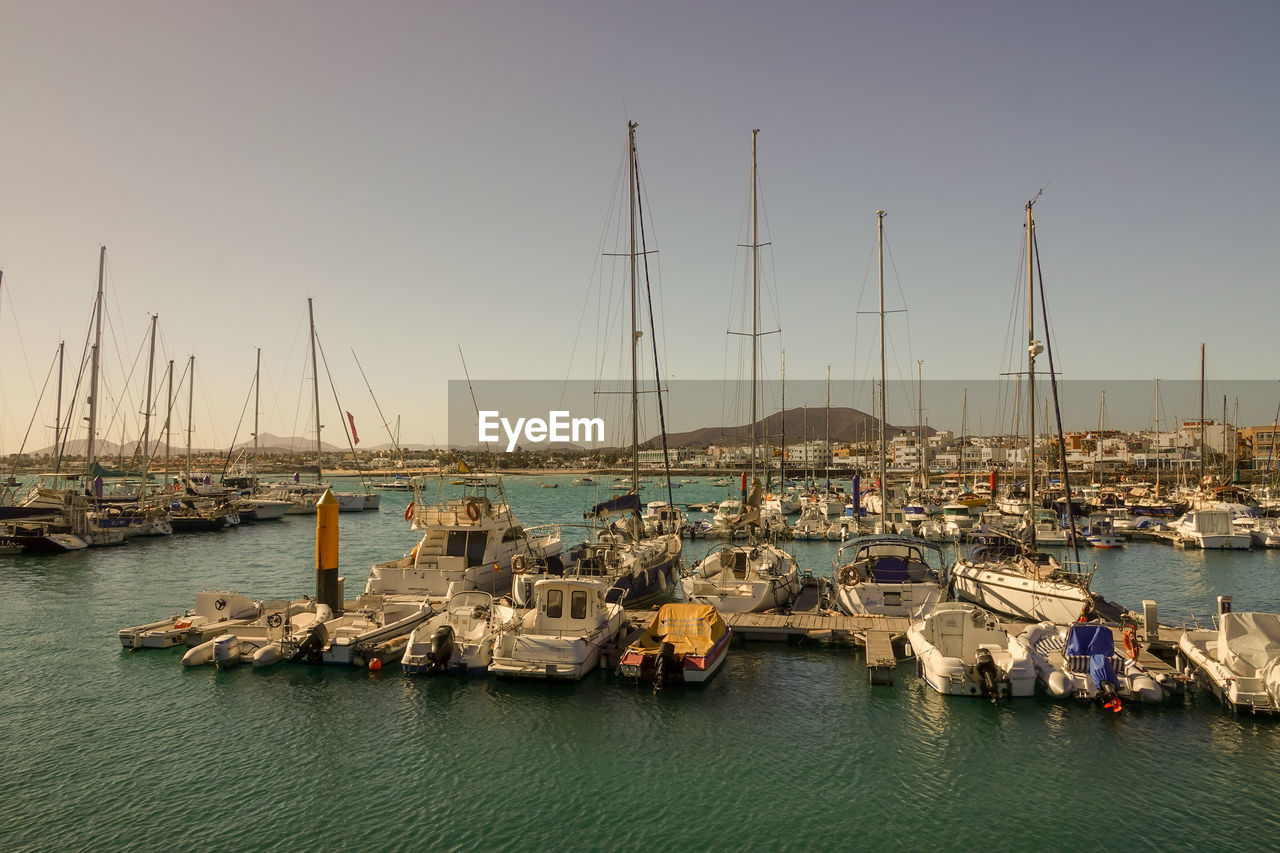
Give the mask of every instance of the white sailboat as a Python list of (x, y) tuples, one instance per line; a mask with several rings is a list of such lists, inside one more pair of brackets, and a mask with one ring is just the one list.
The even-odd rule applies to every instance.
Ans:
[[(520, 606), (531, 606), (537, 580), (562, 574), (604, 579), (608, 587), (607, 598), (630, 608), (644, 608), (671, 598), (683, 546), (680, 530), (683, 520), (672, 504), (670, 472), (666, 471), (667, 499), (647, 522), (641, 511), (639, 462), (640, 426), (639, 386), (640, 300), (639, 260), (645, 255), (639, 242), (645, 231), (639, 204), (639, 173), (636, 162), (635, 123), (628, 123), (628, 247), (630, 327), (627, 336), (631, 374), (630, 393), (631, 475), (614, 487), (623, 493), (594, 505), (583, 517), (598, 522), (614, 519), (605, 529), (592, 528), (583, 542), (569, 550), (562, 569), (543, 560), (527, 567), (513, 586), (513, 597)], [(656, 372), (657, 350), (653, 354)]]
[[(879, 534), (859, 537), (837, 550), (834, 560), (829, 592), (834, 606), (843, 614), (920, 617), (929, 612), (942, 597), (940, 570), (942, 557), (940, 549), (917, 538), (891, 535), (887, 500), (880, 500)], [(886, 371), (883, 242), (883, 219), (885, 211), (876, 211), (879, 263), (880, 392), (879, 477), (881, 483), (887, 483), (886, 458)]]
[(738, 545), (727, 545), (711, 552), (680, 581), (685, 602), (709, 604), (722, 612), (755, 612), (790, 607), (800, 595), (801, 587), (796, 558), (760, 532), (760, 510), (764, 492), (756, 473), (757, 386), (760, 282), (758, 256), (760, 247), (757, 196), (758, 191), (756, 145), (757, 130), (752, 130), (752, 213), (751, 267), (752, 273), (751, 388), (751, 491), (738, 524), (749, 529), (748, 543)]
[[(316, 333), (312, 298), (308, 297), (309, 339), (311, 370), (313, 381), (313, 415), (315, 423), (315, 483), (303, 483), (297, 474), (292, 483), (274, 483), (267, 490), (268, 497), (288, 501), (292, 506), (285, 514), (312, 514), (315, 510), (315, 502), (329, 489), (329, 484), (323, 483), (321, 430), (318, 365), (316, 350)], [(339, 512), (360, 512), (366, 509), (377, 510), (380, 504), (380, 496), (373, 492), (365, 493), (339, 492), (333, 491), (334, 497), (338, 500)]]
[[(967, 556), (961, 556), (951, 568), (948, 582), (955, 597), (975, 603), (995, 613), (1034, 622), (1070, 623), (1085, 615), (1104, 613), (1111, 619), (1118, 618), (1119, 610), (1091, 591), (1090, 584), (1096, 567), (1076, 561), (1062, 562), (1036, 550), (1035, 525), (1026, 525), (1022, 531), (1027, 540), (991, 533)], [(1028, 492), (1033, 493), (1036, 480), (1035, 457), (1035, 359), (1044, 347), (1035, 337), (1035, 318), (1034, 277), (1036, 254), (1032, 201), (1026, 204), (1028, 329), (1028, 380), (1029, 440)]]

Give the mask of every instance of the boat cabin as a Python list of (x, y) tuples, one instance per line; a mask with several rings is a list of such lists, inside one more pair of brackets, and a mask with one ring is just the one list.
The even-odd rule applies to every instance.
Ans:
[(579, 632), (606, 620), (604, 588), (599, 582), (571, 579), (545, 579), (535, 583), (535, 616), (532, 628), (537, 632)]

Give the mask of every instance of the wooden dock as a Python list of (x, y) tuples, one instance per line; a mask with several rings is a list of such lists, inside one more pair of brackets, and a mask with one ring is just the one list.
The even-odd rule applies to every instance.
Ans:
[[(893, 684), (897, 664), (905, 655), (905, 634), (911, 620), (905, 617), (867, 615), (849, 616), (815, 607), (786, 613), (721, 613), (738, 641), (791, 642), (817, 642), (846, 647), (850, 645), (864, 649), (871, 684)], [(1177, 694), (1186, 681), (1175, 665), (1176, 640), (1182, 629), (1160, 626), (1155, 635), (1161, 639), (1151, 639), (1143, 631), (1138, 663)], [(620, 643), (622, 649), (652, 621), (654, 610), (630, 610)], [(1014, 637), (1030, 624), (1003, 620), (1000, 625)], [(1121, 628), (1112, 627), (1117, 656), (1126, 657)]]

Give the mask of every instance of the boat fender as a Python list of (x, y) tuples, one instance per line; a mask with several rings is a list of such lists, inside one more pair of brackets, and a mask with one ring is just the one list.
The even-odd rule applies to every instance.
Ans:
[(409, 521), (413, 518), (415, 506), (415, 503), (411, 501), (407, 506), (404, 515), (404, 520)]
[(479, 507), (475, 501), (468, 501), (466, 507), (466, 513), (469, 519), (474, 522), (479, 520), (480, 516), (480, 511)]

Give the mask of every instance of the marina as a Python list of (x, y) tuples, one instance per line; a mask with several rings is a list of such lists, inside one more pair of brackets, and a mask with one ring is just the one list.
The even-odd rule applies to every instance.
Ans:
[(1267, 850), (1280, 818), (1280, 389), (1276, 377), (1275, 206), (1279, 6), (1130, 4), (535, 4), (71, 3), (6, 5), (6, 133), (0, 250), (0, 851), (617, 851), (1031, 850)]
[[(1208, 690), (1192, 689), (1156, 705), (1126, 704), (1124, 714), (1105, 713), (1097, 704), (1038, 695), (992, 704), (932, 693), (890, 637), (906, 630), (906, 618), (829, 616), (817, 611), (817, 585), (809, 585), (792, 614), (729, 614), (735, 641), (719, 673), (705, 685), (652, 691), (614, 675), (616, 660), (571, 685), (539, 685), (486, 677), (408, 677), (398, 670), (280, 664), (266, 669), (182, 668), (183, 648), (126, 651), (114, 637), (119, 628), (165, 613), (207, 589), (234, 589), (283, 602), (313, 591), (315, 523), (294, 516), (275, 524), (242, 526), (224, 533), (161, 537), (116, 548), (56, 556), (3, 556), (4, 659), (27, 662), (5, 670), (9, 730), (44, 730), (45, 737), (23, 740), (13, 769), (33, 792), (65, 785), (71, 805), (54, 821), (31, 797), (9, 798), (1, 807), (8, 826), (20, 826), (55, 845), (152, 846), (168, 837), (170, 811), (196, 807), (212, 817), (271, 802), (290, 809), (290, 820), (231, 830), (211, 818), (190, 826), (191, 843), (279, 845), (338, 838), (361, 844), (388, 845), (413, 825), (432, 846), (506, 845), (527, 833), (567, 826), (570, 837), (586, 841), (576, 793), (609, 780), (662, 768), (689, 786), (699, 778), (680, 761), (708, 725), (768, 737), (795, 768), (778, 777), (821, 804), (844, 796), (807, 780), (824, 776), (849, 784), (899, 786), (901, 809), (945, 795), (947, 813), (980, 808), (989, 788), (963, 782), (978, 777), (1012, 787), (1028, 760), (1056, 766), (1054, 793), (1027, 794), (1048, 813), (1048, 831), (1068, 832), (1070, 823), (1054, 818), (1072, 786), (1089, 780), (1091, 808), (1120, 825), (1150, 813), (1164, 815), (1165, 830), (1190, 844), (1211, 844), (1225, 823), (1177, 816), (1205, 796), (1245, 798), (1260, 809), (1280, 805), (1268, 775), (1280, 751), (1280, 727), (1268, 718), (1229, 713)], [(1217, 595), (1234, 594), (1237, 608), (1280, 610), (1277, 552), (1195, 552), (1136, 540), (1126, 549), (1099, 552), (1095, 589), (1136, 609), (1158, 589), (1161, 623), (1209, 622)], [(429, 779), (415, 817), (361, 824), (358, 843), (349, 823), (316, 800), (299, 802), (267, 775), (247, 780), (232, 767), (215, 763), (206, 788), (185, 789), (185, 762), (173, 764), (172, 753), (199, 757), (230, 738), (264, 762), (298, 762), (298, 751), (337, 725), (345, 732), (335, 749), (315, 753), (301, 764), (316, 774), (365, 756), (351, 783), (387, 796), (406, 776)], [(530, 749), (565, 750), (576, 759), (543, 783), (555, 805), (516, 828), (462, 820), (446, 795), (455, 778), (436, 758), (467, 764), (499, 749), (526, 755)], [(372, 565), (412, 547), (420, 537), (402, 518), (409, 496), (386, 494), (382, 512), (340, 516), (341, 572), (355, 589)], [(582, 503), (572, 489), (542, 490), (542, 478), (506, 478), (509, 497), (526, 524), (546, 523)], [(603, 805), (622, 847), (638, 844), (651, 822), (691, 816), (692, 804), (662, 798), (641, 808)], [(713, 818), (691, 833), (694, 846), (782, 837), (784, 825), (760, 816), (744, 821)], [(821, 845), (835, 825), (890, 845), (899, 832), (851, 813), (840, 819), (785, 821), (785, 835)], [(697, 754), (724, 775), (712, 788), (721, 797), (747, 796), (748, 784), (733, 779), (759, 763), (755, 750), (742, 745)], [(837, 542), (794, 542), (787, 545), (811, 576), (828, 571)], [(1157, 761), (1163, 786), (1133, 785), (1133, 767)], [(1010, 846), (1037, 846), (1045, 827), (1007, 830)], [(125, 787), (101, 785), (128, 767), (148, 770)], [(688, 483), (692, 502), (715, 496), (716, 486)], [(649, 611), (631, 611), (626, 635), (647, 625)], [(1145, 644), (1139, 661), (1152, 669), (1162, 665)], [(55, 696), (46, 691), (52, 677), (64, 683)], [(161, 713), (125, 713), (126, 708), (168, 709)], [(80, 638), (73, 644), (48, 642), (52, 636)], [(112, 820), (89, 819), (105, 807)], [(620, 747), (616, 732), (633, 733)]]

